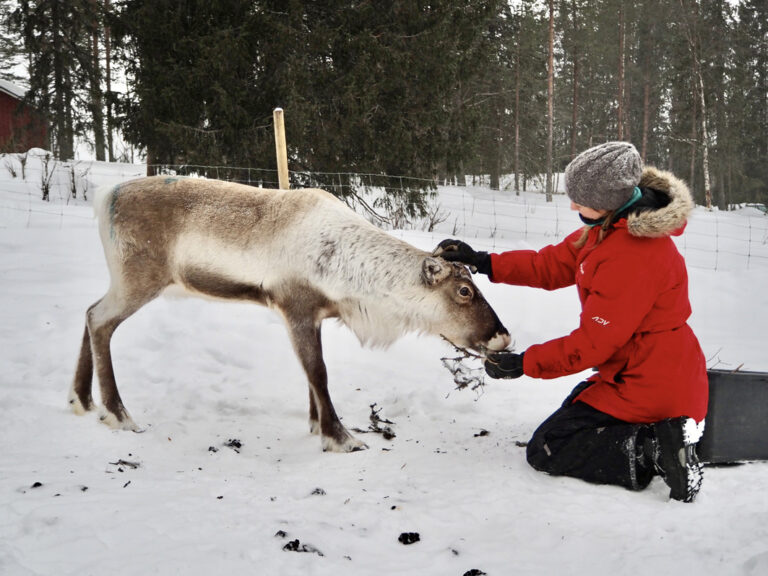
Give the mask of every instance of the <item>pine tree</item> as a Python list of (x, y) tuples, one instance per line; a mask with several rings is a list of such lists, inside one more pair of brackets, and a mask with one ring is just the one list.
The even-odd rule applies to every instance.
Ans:
[(86, 113), (91, 101), (94, 75), (91, 40), (95, 24), (99, 19), (96, 5), (90, 0), (73, 0), (69, 2), (61, 2), (57, 0), (21, 0), (9, 20), (14, 31), (21, 36), (28, 59), (30, 89), (27, 96), (35, 106), (50, 116), (53, 151), (56, 156), (66, 160), (74, 157), (74, 142), (76, 136), (84, 136), (93, 123)]
[(20, 67), (23, 65), (24, 55), (21, 45), (20, 38), (12, 23), (12, 16), (16, 3), (11, 0), (0, 0), (0, 62), (4, 63), (0, 71), (0, 78), (17, 84), (23, 80), (16, 71)]
[[(465, 174), (489, 174), (495, 188), (503, 171), (515, 171), (517, 191), (532, 177), (561, 171), (576, 152), (609, 139), (622, 138), (635, 142), (647, 163), (672, 169), (688, 180), (698, 200), (704, 202), (704, 122), (706, 117), (712, 194), (721, 205), (765, 188), (768, 116), (766, 101), (766, 10), (758, 0), (740, 0), (736, 27), (730, 2), (723, 0), (685, 0), (684, 5), (657, 0), (576, 0), (504, 2), (500, 0), (439, 0), (430, 3), (327, 0), (322, 3), (287, 0), (215, 1), (123, 0), (112, 24), (128, 74), (130, 92), (118, 111), (127, 137), (159, 162), (275, 166), (270, 114), (276, 106), (284, 107), (293, 183), (321, 185), (342, 193), (361, 183), (347, 174), (367, 173), (363, 183), (397, 189), (407, 211), (418, 205), (418, 194), (391, 175), (421, 176), (426, 189), (436, 177), (463, 184)], [(548, 101), (548, 31), (550, 6), (555, 16), (552, 31), (552, 100)], [(685, 28), (718, 31), (692, 44), (686, 39)]]
[(516, 7), (513, 13), (513, 23), (514, 37), (512, 45), (514, 68), (514, 134), (513, 169), (515, 173), (515, 190), (519, 191), (521, 187), (520, 179), (522, 176), (522, 190), (526, 189), (528, 180), (546, 172), (546, 155), (547, 69), (547, 42), (548, 16), (534, 1), (527, 1)]
[(736, 65), (733, 72), (731, 117), (733, 117), (733, 139), (730, 143), (730, 161), (734, 166), (729, 178), (733, 183), (735, 201), (768, 203), (768, 5), (760, 0), (743, 0), (738, 7), (738, 24), (734, 41)]
[(235, 2), (216, 1), (126, 0), (119, 8), (111, 27), (118, 52), (129, 77), (129, 94), (119, 104), (121, 125), (128, 141), (147, 149), (149, 172), (156, 163), (173, 164), (187, 163), (208, 165), (215, 164), (248, 165), (254, 147), (266, 137), (257, 125), (266, 123), (248, 106), (253, 84), (253, 63), (258, 60), (253, 49), (257, 35), (252, 29), (251, 2), (243, 0)]

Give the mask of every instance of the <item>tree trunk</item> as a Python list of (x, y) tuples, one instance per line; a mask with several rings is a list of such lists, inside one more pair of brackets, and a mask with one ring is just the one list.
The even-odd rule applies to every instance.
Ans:
[(650, 54), (646, 51), (643, 61), (643, 118), (641, 142), (641, 156), (644, 162), (647, 160), (647, 151), (650, 113)]
[(548, 120), (547, 143), (546, 172), (546, 201), (551, 203), (553, 191), (553, 139), (554, 87), (554, 0), (549, 0), (548, 60)]
[(708, 137), (707, 116), (707, 112), (704, 93), (704, 84), (699, 63), (695, 61), (694, 66), (696, 73), (698, 77), (701, 114), (702, 144), (702, 162), (704, 181), (705, 202), (707, 209), (712, 209), (712, 200), (710, 178)]
[(493, 134), (492, 143), (492, 148), (490, 152), (490, 187), (494, 190), (500, 190), (500, 185), (502, 165), (503, 145), (503, 121), (504, 113), (502, 99), (503, 88), (500, 84), (500, 77), (497, 76), (492, 82), (492, 90), (494, 94), (491, 101), (494, 125), (491, 134)]
[[(111, 163), (115, 161), (112, 129), (114, 122), (112, 115), (111, 96), (111, 30), (109, 26), (104, 26), (104, 33), (105, 63), (106, 101), (106, 133), (108, 158)], [(104, 0), (104, 12), (106, 17), (109, 17), (111, 8), (110, 4), (110, 0)]]
[(624, 68), (625, 52), (625, 36), (624, 13), (623, 1), (619, 1), (619, 34), (618, 57), (618, 90), (617, 99), (618, 103), (617, 112), (617, 134), (618, 140), (624, 140), (624, 127), (623, 122), (624, 102), (625, 80)]
[(519, 177), (520, 173), (519, 154), (520, 137), (519, 133), (520, 121), (519, 115), (520, 101), (520, 38), (517, 39), (515, 58), (515, 101), (514, 124), (514, 186), (516, 195), (520, 195), (520, 188)]
[(460, 159), (457, 166), (457, 171), (455, 179), (457, 186), (466, 187), (467, 185), (466, 172), (464, 168), (464, 162)]
[(571, 151), (570, 158), (573, 159), (577, 153), (577, 133), (579, 94), (578, 90), (579, 86), (579, 48), (578, 33), (579, 31), (577, 14), (578, 10), (576, 0), (572, 0), (573, 28), (574, 41), (573, 50), (573, 85), (572, 108), (571, 145)]
[(490, 189), (499, 191), (500, 187), (500, 177), (497, 160), (493, 159), (491, 163), (490, 172)]
[(153, 176), (157, 174), (157, 168), (155, 164), (156, 160), (154, 151), (154, 147), (151, 145), (147, 145), (146, 150), (146, 165), (147, 167), (146, 172), (146, 176)]
[(633, 138), (631, 127), (632, 129), (631, 118), (630, 118), (632, 95), (632, 80), (631, 78), (625, 81), (624, 96), (624, 100), (625, 104), (623, 116), (623, 126), (624, 140), (631, 143)]
[[(700, 43), (695, 20), (698, 16), (698, 10), (689, 10), (685, 4), (685, 0), (680, 0), (685, 26), (685, 32), (691, 55), (693, 66), (693, 75), (699, 95), (698, 103), (701, 108), (702, 154), (702, 162), (704, 181), (705, 206), (711, 210), (712, 204), (710, 180), (707, 111), (704, 87), (703, 77), (699, 60), (699, 49)], [(689, 17), (695, 18), (692, 25)], [(695, 147), (695, 138), (693, 143)]]
[(102, 94), (100, 82), (101, 80), (101, 69), (99, 53), (99, 30), (98, 7), (97, 0), (91, 0), (93, 6), (95, 19), (92, 23), (92, 55), (90, 81), (90, 90), (91, 100), (90, 104), (93, 123), (95, 156), (97, 161), (105, 161), (105, 141)]
[(72, 124), (69, 110), (70, 106), (69, 102), (70, 98), (69, 81), (63, 58), (64, 42), (62, 34), (63, 19), (61, 13), (63, 7), (59, 2), (54, 2), (51, 11), (51, 31), (53, 42), (54, 62), (53, 66), (54, 88), (53, 103), (55, 139), (53, 152), (55, 156), (63, 160), (67, 160), (73, 157), (73, 135), (70, 128)]
[(698, 116), (698, 100), (695, 96), (697, 88), (694, 86), (694, 97), (692, 109), (690, 145), (690, 167), (689, 186), (693, 195), (695, 191), (695, 180), (697, 148), (697, 140), (698, 136), (696, 120)]

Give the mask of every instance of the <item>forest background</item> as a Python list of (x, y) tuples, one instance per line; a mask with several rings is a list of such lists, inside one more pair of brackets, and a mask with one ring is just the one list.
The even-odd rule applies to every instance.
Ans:
[(272, 109), (284, 107), (293, 185), (320, 185), (339, 191), (354, 189), (356, 174), (381, 175), (367, 183), (385, 186), (397, 176), (412, 176), (403, 187), (413, 202), (437, 180), (461, 185), (474, 176), (490, 177), (491, 188), (499, 188), (502, 174), (515, 174), (508, 187), (519, 192), (544, 173), (548, 198), (554, 189), (552, 179), (580, 150), (611, 139), (633, 141), (647, 163), (671, 170), (688, 181), (698, 203), (726, 208), (737, 203), (768, 203), (768, 4), (763, 0), (433, 0), (329, 0), (318, 2), (279, 0), (0, 0), (0, 78), (25, 85), (27, 97), (49, 120), (50, 151), (61, 160), (74, 159), (77, 141), (87, 141), (96, 160), (131, 160), (136, 152), (153, 172), (160, 165), (193, 165), (275, 169)]

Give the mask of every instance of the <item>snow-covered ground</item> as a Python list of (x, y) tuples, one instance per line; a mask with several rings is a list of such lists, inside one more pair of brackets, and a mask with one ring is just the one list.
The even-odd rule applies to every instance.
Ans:
[[(618, 574), (768, 575), (768, 463), (706, 468), (703, 487), (694, 505), (667, 500), (668, 489), (658, 478), (642, 493), (542, 475), (525, 464), (523, 443), (582, 376), (553, 380), (487, 381), (481, 391), (458, 390), (439, 359), (453, 353), (439, 338), (406, 336), (387, 350), (362, 349), (350, 331), (330, 321), (323, 327), (325, 355), (334, 402), (347, 427), (367, 429), (372, 406), (393, 423), (395, 439), (360, 433), (371, 449), (353, 454), (324, 453), (307, 427), (307, 386), (280, 319), (267, 309), (249, 305), (187, 299), (154, 301), (119, 328), (113, 341), (115, 367), (123, 400), (144, 433), (110, 431), (93, 413), (79, 418), (69, 411), (66, 399), (80, 344), (86, 308), (106, 291), (108, 276), (90, 206), (81, 198), (98, 184), (140, 175), (143, 167), (79, 162), (75, 171), (79, 198), (71, 199), (67, 177), (54, 182), (49, 203), (40, 201), (40, 161), (30, 156), (23, 181), (15, 157), (0, 157), (0, 575), (294, 574), (333, 575), (404, 574), (413, 575), (514, 574), (614, 575)], [(679, 245), (689, 264), (694, 327), (712, 367), (768, 371), (765, 332), (768, 321), (768, 218), (756, 212), (717, 213), (698, 209)], [(539, 248), (580, 225), (561, 195), (548, 205), (540, 194), (493, 193), (481, 188), (440, 188), (437, 201), (450, 216), (432, 232), (399, 230), (393, 233), (427, 250), (444, 237), (459, 235), (481, 249)], [(475, 278), (512, 334), (518, 350), (574, 329), (579, 307), (574, 288), (551, 292), (497, 285)], [(397, 539), (406, 532), (418, 533), (421, 540), (406, 546)]]

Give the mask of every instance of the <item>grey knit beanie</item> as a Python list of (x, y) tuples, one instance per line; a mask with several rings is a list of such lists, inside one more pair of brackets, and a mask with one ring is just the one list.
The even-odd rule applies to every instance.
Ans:
[(597, 210), (613, 211), (621, 207), (632, 197), (634, 189), (640, 181), (643, 169), (642, 159), (634, 146), (626, 142), (617, 141), (603, 144), (588, 149), (581, 153), (568, 164), (565, 171), (566, 193), (574, 203)]

